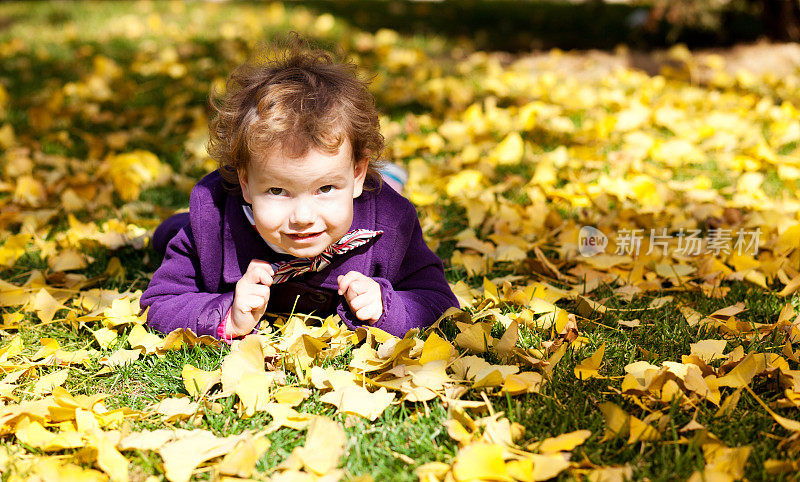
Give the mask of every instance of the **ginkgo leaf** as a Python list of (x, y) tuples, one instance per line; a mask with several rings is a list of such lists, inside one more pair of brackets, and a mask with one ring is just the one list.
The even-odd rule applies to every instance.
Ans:
[(94, 447), (97, 451), (97, 466), (107, 473), (112, 481), (127, 482), (129, 478), (128, 465), (128, 460), (119, 452), (115, 448), (116, 443), (112, 441), (111, 437), (103, 431), (95, 430), (92, 435), (88, 437), (89, 446)]
[(502, 165), (515, 164), (521, 162), (524, 152), (524, 143), (518, 132), (512, 132), (501, 141), (490, 154), (490, 158), (492, 162)]
[(310, 390), (304, 388), (294, 387), (280, 387), (275, 391), (273, 395), (277, 403), (286, 404), (292, 406), (296, 406), (311, 395)]
[(574, 373), (576, 377), (582, 380), (599, 377), (599, 369), (602, 364), (605, 348), (605, 342), (596, 351), (593, 355), (585, 359), (574, 368)]
[(180, 398), (176, 398), (166, 398), (157, 403), (153, 408), (153, 411), (162, 415), (163, 415), (164, 421), (168, 422), (188, 418), (195, 415), (199, 409), (199, 404), (186, 397)]
[(31, 356), (31, 360), (38, 360), (49, 356), (54, 354), (60, 347), (60, 345), (57, 340), (50, 338), (42, 338), (39, 340), (42, 346), (39, 350)]
[(97, 330), (91, 332), (92, 333), (102, 349), (108, 349), (116, 340), (118, 336), (117, 332), (110, 329), (106, 327), (103, 327)]
[(388, 393), (385, 388), (381, 388), (372, 393), (368, 392), (365, 388), (357, 385), (351, 385), (327, 393), (320, 397), (321, 401), (335, 405), (340, 412), (358, 415), (373, 421), (391, 404), (395, 397), (394, 393)]
[(8, 236), (0, 248), (0, 265), (10, 266), (14, 264), (18, 258), (25, 254), (27, 244), (33, 239), (30, 233), (19, 233)]
[(495, 340), (490, 333), (491, 326), (484, 323), (477, 323), (463, 326), (461, 332), (455, 337), (455, 342), (458, 346), (466, 349), (473, 353), (484, 353), (489, 348), (494, 345)]
[(135, 324), (144, 324), (145, 318), (140, 313), (139, 300), (122, 297), (114, 300), (109, 308), (105, 309), (103, 313), (104, 317), (103, 323), (108, 327), (114, 327), (122, 325)]
[(448, 361), (455, 356), (455, 348), (448, 342), (434, 332), (429, 335), (423, 346), (422, 354), (419, 361), (422, 366), (429, 362), (437, 360), (443, 360)]
[(537, 481), (541, 481), (548, 480), (553, 478), (565, 470), (570, 466), (570, 462), (563, 456), (559, 454), (548, 454), (546, 455), (532, 454), (525, 456), (533, 462), (533, 470), (530, 480)]
[(107, 357), (103, 357), (99, 360), (101, 364), (111, 367), (118, 367), (131, 364), (140, 358), (141, 352), (138, 350), (118, 350)]
[(195, 397), (199, 395), (207, 393), (210, 388), (220, 382), (221, 378), (221, 370), (207, 371), (201, 370), (189, 364), (185, 364), (182, 369), (181, 375), (183, 380), (184, 387), (191, 396)]
[(265, 429), (266, 433), (271, 433), (281, 427), (291, 428), (297, 430), (305, 429), (316, 416), (304, 413), (300, 413), (291, 408), (289, 404), (270, 403), (263, 409), (272, 416), (272, 421)]
[(41, 394), (50, 393), (54, 388), (63, 384), (69, 375), (69, 369), (62, 369), (41, 377), (36, 381), (33, 387), (33, 394)]
[(754, 376), (765, 371), (768, 365), (767, 360), (767, 354), (749, 354), (742, 360), (728, 373), (724, 376), (718, 378), (718, 382), (720, 386), (726, 386), (734, 388), (744, 387), (750, 384)]
[(138, 349), (143, 355), (147, 355), (157, 353), (158, 349), (163, 341), (163, 339), (157, 335), (148, 332), (143, 325), (139, 325), (137, 324), (132, 327), (128, 336), (127, 342), (132, 349)]
[(576, 447), (582, 444), (591, 436), (591, 432), (587, 430), (579, 430), (560, 435), (555, 437), (548, 438), (542, 441), (538, 444), (532, 444), (531, 448), (537, 448), (542, 453), (552, 453), (572, 450)]
[(58, 433), (54, 433), (47, 430), (37, 421), (31, 421), (28, 417), (24, 417), (16, 426), (15, 434), (18, 440), (27, 445), (41, 449), (45, 451), (57, 451), (69, 448), (83, 447), (84, 443), (83, 437), (81, 433), (74, 431), (63, 431)]
[(534, 372), (522, 372), (515, 374), (510, 374), (505, 377), (503, 384), (503, 390), (511, 395), (516, 395), (524, 393), (538, 393), (544, 382), (544, 378), (540, 373)]
[(247, 374), (259, 374), (265, 372), (265, 367), (264, 356), (259, 338), (251, 335), (244, 338), (224, 359), (221, 370), (221, 380), (224, 393), (232, 393), (239, 385), (243, 377)]
[(488, 480), (511, 481), (503, 456), (503, 447), (499, 445), (480, 443), (476, 443), (463, 448), (458, 452), (452, 470), (455, 481)]
[(325, 417), (316, 417), (309, 426), (305, 445), (297, 450), (297, 454), (306, 468), (316, 475), (323, 475), (328, 473), (338, 465), (340, 459), (344, 453), (347, 437), (339, 424)]
[(248, 439), (251, 435), (246, 432), (242, 434), (225, 437), (217, 437), (205, 430), (195, 430), (191, 435), (165, 444), (159, 448), (158, 452), (164, 462), (165, 476), (171, 482), (187, 482), (191, 478), (193, 470), (202, 462), (229, 453), (240, 441)]
[(57, 256), (48, 259), (48, 263), (52, 271), (65, 271), (76, 270), (85, 268), (88, 264), (84, 255), (76, 250), (65, 250), (60, 252)]
[(67, 308), (57, 300), (44, 288), (41, 288), (31, 300), (30, 308), (34, 311), (43, 323), (51, 323), (57, 310)]
[(699, 341), (690, 345), (690, 353), (697, 356), (706, 363), (709, 363), (719, 359), (723, 359), (728, 358), (722, 354), (728, 341), (724, 340), (712, 340), (708, 339)]
[(600, 467), (591, 470), (587, 476), (587, 479), (591, 482), (623, 482), (632, 480), (633, 476), (633, 467), (627, 465), (620, 467)]
[(427, 363), (423, 365), (413, 366), (407, 367), (408, 373), (410, 373), (413, 383), (418, 386), (425, 387), (434, 391), (442, 390), (446, 384), (452, 381), (445, 371), (447, 360), (439, 359)]
[(158, 429), (160, 430), (133, 432), (126, 436), (122, 437), (120, 441), (117, 445), (117, 450), (156, 450), (172, 439), (176, 438), (178, 433), (174, 430), (168, 429)]
[(252, 476), (255, 470), (256, 464), (261, 456), (271, 445), (270, 441), (264, 436), (254, 436), (256, 437), (242, 440), (229, 452), (225, 456), (216, 466), (217, 470), (222, 474), (246, 478)]
[(311, 367), (311, 380), (315, 388), (320, 389), (337, 389), (345, 386), (354, 384), (355, 376), (352, 372), (344, 370), (340, 370), (333, 368), (328, 368), (324, 369), (317, 366)]
[(515, 321), (516, 322), (511, 323), (499, 341), (495, 345), (494, 347), (498, 354), (503, 357), (507, 357), (511, 352), (511, 351), (516, 345), (519, 338), (519, 323)]

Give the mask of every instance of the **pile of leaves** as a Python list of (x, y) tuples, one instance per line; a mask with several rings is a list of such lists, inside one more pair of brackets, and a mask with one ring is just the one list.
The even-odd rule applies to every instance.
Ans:
[[(649, 76), (621, 65), (597, 65), (586, 55), (556, 51), (532, 57), (477, 51), (464, 39), (402, 36), (392, 30), (362, 31), (334, 17), (297, 6), (157, 3), (2, 6), (0, 14), (8, 25), (0, 33), (0, 310), (0, 471), (4, 479), (146, 480), (150, 475), (180, 482), (192, 478), (282, 480), (546, 480), (551, 478), (736, 480), (786, 476), (800, 470), (800, 375), (799, 369), (800, 207), (800, 70), (781, 77), (727, 70), (724, 58), (672, 48), (660, 75)], [(461, 304), (424, 332), (414, 330), (401, 339), (370, 327), (348, 330), (339, 319), (300, 315), (277, 319), (231, 346), (182, 330), (163, 335), (147, 329), (138, 301), (159, 261), (148, 240), (160, 220), (186, 206), (192, 184), (216, 165), (207, 155), (207, 94), (265, 38), (289, 29), (340, 47), (371, 75), (389, 159), (409, 169), (405, 194), (417, 207), (428, 244), (444, 259), (448, 278)]]

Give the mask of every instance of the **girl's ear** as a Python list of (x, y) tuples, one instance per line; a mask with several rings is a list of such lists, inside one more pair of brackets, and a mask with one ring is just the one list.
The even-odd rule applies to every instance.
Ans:
[(252, 199), (250, 195), (250, 191), (249, 187), (247, 174), (246, 167), (238, 169), (237, 168), (237, 172), (239, 183), (244, 200), (249, 204), (252, 204)]
[(363, 191), (363, 188), (367, 173), (368, 169), (369, 161), (367, 157), (363, 159), (355, 161), (354, 172), (354, 186), (353, 197), (354, 199), (361, 195)]

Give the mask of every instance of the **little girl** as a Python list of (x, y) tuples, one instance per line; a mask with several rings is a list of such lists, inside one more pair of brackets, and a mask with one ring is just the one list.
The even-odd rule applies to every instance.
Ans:
[(165, 333), (180, 327), (226, 339), (253, 332), (265, 311), (276, 313), (302, 312), (322, 316), (337, 313), (350, 329), (365, 323), (401, 337), (411, 328), (430, 326), (449, 306), (459, 306), (445, 279), (441, 260), (425, 245), (414, 206), (379, 178), (377, 159), (383, 148), (377, 113), (367, 83), (358, 79), (353, 64), (336, 61), (330, 53), (306, 48), (296, 42), (287, 52), (260, 63), (247, 63), (232, 71), (222, 101), (211, 103), (217, 113), (210, 123), (210, 153), (219, 163), (219, 169), (203, 178), (191, 192), (189, 213), (172, 217), (156, 230), (154, 246), (167, 243), (164, 259), (141, 298), (141, 307), (149, 307), (147, 324)]

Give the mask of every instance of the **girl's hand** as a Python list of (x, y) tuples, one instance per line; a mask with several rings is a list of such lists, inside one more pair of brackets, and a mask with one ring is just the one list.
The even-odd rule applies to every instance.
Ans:
[(344, 296), (351, 309), (359, 320), (372, 324), (380, 318), (383, 312), (382, 299), (380, 285), (375, 281), (369, 277), (357, 271), (351, 271), (344, 275), (340, 275), (337, 279), (339, 287), (338, 293)]
[(270, 296), (270, 287), (273, 281), (274, 272), (270, 264), (262, 260), (254, 259), (250, 263), (244, 275), (236, 284), (230, 321), (225, 330), (226, 335), (233, 337), (249, 334), (256, 325), (265, 312)]

